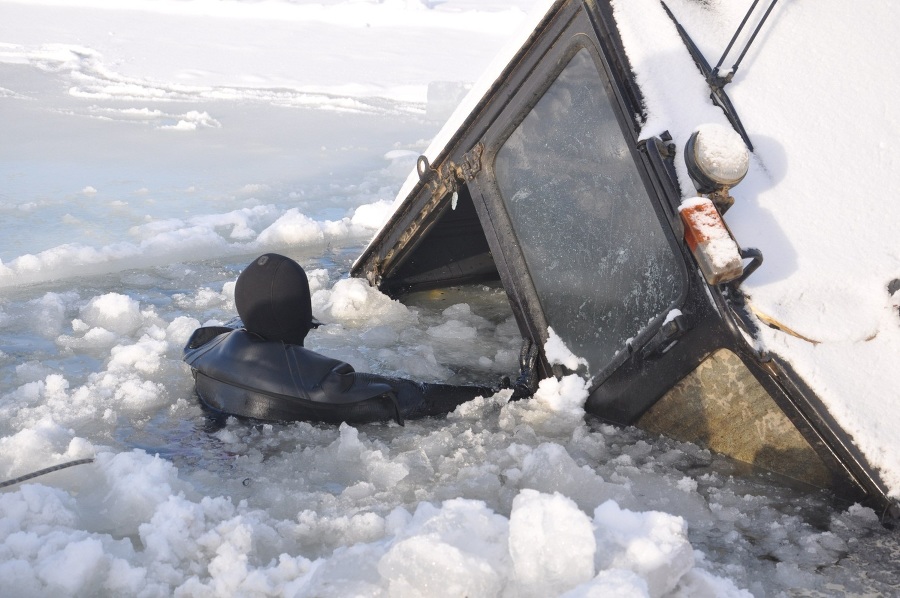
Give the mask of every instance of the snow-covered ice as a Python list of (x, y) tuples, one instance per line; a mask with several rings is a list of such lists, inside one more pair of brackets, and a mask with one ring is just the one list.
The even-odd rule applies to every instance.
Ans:
[[(95, 461), (4, 489), (0, 495), (0, 573), (4, 595), (489, 596), (740, 596), (889, 594), (897, 588), (898, 537), (870, 509), (840, 503), (826, 493), (799, 489), (690, 445), (584, 419), (585, 380), (576, 375), (542, 381), (534, 399), (510, 403), (508, 390), (467, 403), (443, 419), (355, 427), (215, 421), (204, 415), (180, 350), (195, 327), (232, 318), (235, 277), (258, 252), (279, 251), (298, 259), (309, 272), (315, 315), (327, 324), (309, 336), (310, 346), (366, 370), (427, 380), (494, 382), (518, 368), (519, 334), (501, 288), (431, 296), (403, 305), (346, 276), (351, 263), (390, 212), (395, 193), (442, 124), (427, 96), (470, 87), (537, 0), (321, 0), (317, 2), (176, 0), (1, 2), (0, 7), (0, 352), (0, 480), (87, 456)], [(553, 350), (559, 361), (578, 360), (559, 345)]]

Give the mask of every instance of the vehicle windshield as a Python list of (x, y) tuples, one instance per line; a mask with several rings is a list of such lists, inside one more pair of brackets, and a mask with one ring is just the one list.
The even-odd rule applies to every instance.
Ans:
[(667, 310), (680, 297), (684, 283), (679, 266), (622, 133), (600, 73), (589, 50), (579, 50), (499, 150), (494, 163), (495, 176), (548, 323), (576, 354), (587, 359), (594, 374), (606, 367), (628, 339), (636, 336), (652, 319)]

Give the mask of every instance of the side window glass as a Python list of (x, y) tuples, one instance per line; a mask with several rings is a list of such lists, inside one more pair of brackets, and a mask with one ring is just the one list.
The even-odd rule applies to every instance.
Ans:
[(625, 343), (680, 297), (684, 283), (677, 259), (662, 228), (621, 131), (600, 74), (587, 48), (579, 50), (498, 152), (494, 164), (495, 177), (548, 322), (575, 353), (587, 359), (594, 373), (606, 366)]

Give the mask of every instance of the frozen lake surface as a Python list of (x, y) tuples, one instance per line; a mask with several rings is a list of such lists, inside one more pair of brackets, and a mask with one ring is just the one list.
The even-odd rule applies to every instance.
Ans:
[[(520, 339), (502, 290), (489, 287), (423, 297), (405, 306), (346, 276), (351, 264), (388, 213), (397, 190), (447, 115), (446, 105), (427, 104), (428, 83), (450, 80), (460, 90), (477, 77), (532, 1), (225, 2), (227, 16), (209, 16), (216, 2), (151, 0), (126, 4), (95, 2), (0, 3), (0, 137), (0, 462), (0, 480), (68, 461), (92, 456), (95, 461), (4, 489), (0, 495), (0, 574), (7, 595), (488, 596), (673, 596), (892, 595), (900, 583), (900, 536), (881, 526), (877, 512), (746, 469), (697, 447), (584, 418), (582, 379), (545, 380), (532, 400), (508, 404), (508, 390), (470, 402), (445, 418), (354, 427), (216, 420), (201, 410), (180, 351), (194, 327), (234, 317), (233, 286), (239, 271), (259, 253), (277, 251), (297, 259), (310, 273), (314, 313), (327, 324), (311, 335), (309, 346), (363, 370), (433, 381), (492, 383), (516, 372)], [(325, 41), (346, 50), (332, 56), (319, 51)], [(446, 47), (467, 48), (464, 58), (447, 56)]]

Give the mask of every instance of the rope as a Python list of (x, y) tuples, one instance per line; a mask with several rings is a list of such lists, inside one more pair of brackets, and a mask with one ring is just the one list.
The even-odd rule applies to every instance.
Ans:
[(86, 458), (60, 464), (11, 479), (6, 481), (0, 482), (0, 488), (4, 488), (53, 472), (74, 466), (93, 462), (95, 458)]

